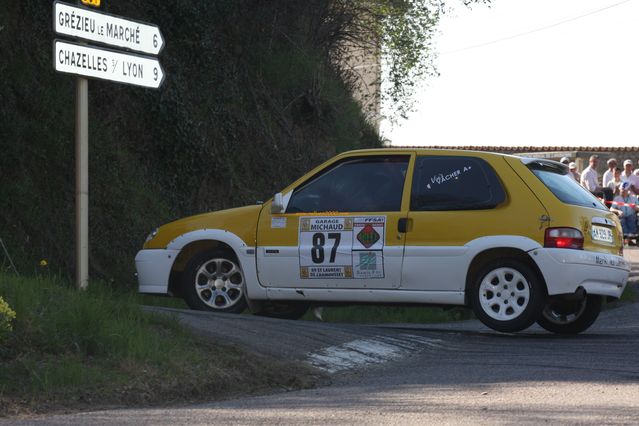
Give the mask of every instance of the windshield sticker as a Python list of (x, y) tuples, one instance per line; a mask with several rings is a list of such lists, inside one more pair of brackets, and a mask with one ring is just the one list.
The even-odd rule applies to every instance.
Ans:
[(329, 279), (384, 278), (383, 253), (386, 217), (381, 216), (365, 217), (300, 217), (299, 240), (300, 279)]
[(448, 182), (452, 180), (458, 180), (461, 175), (471, 170), (472, 166), (468, 165), (463, 167), (463, 169), (458, 169), (446, 174), (442, 173), (439, 173), (431, 177), (429, 182), (425, 185), (427, 189), (432, 189), (433, 186), (440, 185)]

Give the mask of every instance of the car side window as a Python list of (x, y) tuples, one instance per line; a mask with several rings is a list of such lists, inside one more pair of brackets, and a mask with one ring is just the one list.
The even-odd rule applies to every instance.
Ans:
[(439, 211), (493, 209), (506, 199), (505, 191), (495, 172), (487, 162), (481, 159), (472, 157), (444, 156), (425, 156), (417, 158), (412, 187), (411, 200), (411, 211)]
[(297, 188), (293, 193), (287, 207), (286, 213), (339, 211), (344, 212), (365, 212), (400, 211), (405, 178), (410, 157), (405, 156), (377, 156), (350, 158), (332, 165), (327, 169), (322, 171)]

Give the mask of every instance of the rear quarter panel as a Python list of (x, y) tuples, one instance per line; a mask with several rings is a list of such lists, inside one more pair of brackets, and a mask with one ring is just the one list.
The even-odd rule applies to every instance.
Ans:
[[(514, 157), (506, 157), (507, 161), (513, 169), (539, 199), (547, 209), (550, 219), (547, 223), (547, 227), (570, 227), (578, 229), (584, 234), (584, 250), (618, 255), (623, 242), (620, 236), (622, 232), (621, 225), (616, 215), (611, 211), (568, 204), (561, 201), (522, 163), (521, 159)], [(592, 226), (592, 220), (596, 217), (608, 219), (614, 223), (614, 229), (613, 233), (614, 239), (613, 243), (609, 243), (594, 241), (591, 236)]]

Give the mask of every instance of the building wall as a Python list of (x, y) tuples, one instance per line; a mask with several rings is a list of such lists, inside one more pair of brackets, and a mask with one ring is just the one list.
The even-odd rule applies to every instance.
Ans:
[(379, 52), (379, 48), (373, 46), (365, 47), (350, 45), (346, 45), (345, 50), (348, 52), (342, 60), (341, 67), (345, 69), (350, 81), (353, 98), (360, 104), (365, 117), (370, 124), (379, 132), (381, 120), (381, 60)]

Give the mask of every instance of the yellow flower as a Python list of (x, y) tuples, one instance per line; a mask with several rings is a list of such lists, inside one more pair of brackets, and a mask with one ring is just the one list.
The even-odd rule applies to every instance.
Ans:
[(44, 259), (42, 259), (39, 264), (42, 267), (46, 267), (48, 264), (48, 262)]

